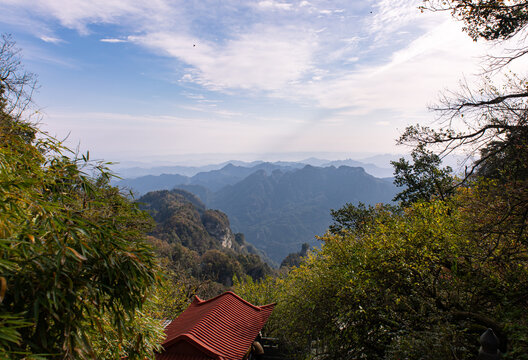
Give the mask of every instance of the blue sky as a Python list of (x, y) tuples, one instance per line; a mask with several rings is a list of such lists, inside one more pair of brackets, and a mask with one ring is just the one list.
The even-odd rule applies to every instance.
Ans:
[(490, 50), (488, 44), (473, 43), (461, 30), (461, 26), (444, 13), (422, 13), (417, 9), (421, 2), (412, 0), (344, 1), (302, 0), (224, 1), (30, 0), (0, 0), (0, 32), (12, 34), (22, 52), (26, 69), (38, 74), (41, 87), (35, 99), (43, 114), (41, 127), (60, 138), (67, 136), (70, 144), (106, 160), (172, 160), (176, 162), (199, 157), (189, 154), (209, 154), (210, 158), (285, 158), (287, 153), (342, 157), (356, 157), (368, 153), (406, 152), (395, 146), (395, 139), (408, 124), (429, 124), (436, 118), (426, 107), (435, 102), (441, 90), (455, 88), (461, 79), (471, 82), (480, 69), (482, 54)]

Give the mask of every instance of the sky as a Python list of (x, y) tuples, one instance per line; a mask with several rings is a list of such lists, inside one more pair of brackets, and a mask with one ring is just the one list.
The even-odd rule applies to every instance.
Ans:
[(453, 20), (448, 13), (421, 12), (418, 8), (421, 2), (412, 0), (301, 0), (225, 1), (163, 0), (0, 0), (0, 33), (11, 33), (21, 51), (25, 68), (38, 75), (40, 88), (34, 99), (42, 115), (41, 128), (83, 152), (89, 150), (92, 156), (110, 161), (184, 162), (238, 158), (244, 160), (313, 156), (343, 158), (409, 151), (396, 145), (396, 140), (406, 126), (418, 123), (428, 125), (434, 122), (435, 114), (428, 110), (447, 89), (456, 89), (461, 80), (472, 82), (482, 70), (483, 55), (493, 50), (492, 45), (473, 41), (461, 30), (462, 24)]

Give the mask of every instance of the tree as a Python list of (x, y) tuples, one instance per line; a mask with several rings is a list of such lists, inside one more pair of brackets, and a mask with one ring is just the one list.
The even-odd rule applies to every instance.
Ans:
[(390, 161), (394, 168), (395, 177), (394, 182), (398, 187), (405, 187), (402, 191), (395, 196), (394, 201), (401, 201), (402, 206), (406, 206), (417, 201), (428, 201), (435, 197), (444, 200), (451, 195), (454, 189), (454, 179), (452, 173), (452, 169), (448, 166), (440, 169), (441, 162), (441, 158), (432, 152), (427, 150), (422, 146), (417, 146), (411, 153), (413, 164), (411, 164), (404, 158), (400, 158), (399, 161)]
[(465, 25), (464, 29), (475, 41), (480, 38), (488, 40), (502, 40), (510, 38), (522, 31), (528, 23), (528, 5), (525, 0), (512, 0), (508, 1), (500, 0), (451, 0), (447, 1), (435, 0), (424, 0), (423, 9), (438, 11), (450, 11), (455, 18), (464, 22)]
[[(11, 99), (23, 99), (28, 79), (20, 69), (13, 43), (4, 37), (0, 86), (0, 228), (0, 352), (11, 359), (35, 356), (66, 359), (93, 358), (98, 356), (93, 329), (99, 329), (103, 340), (125, 347), (130, 335), (134, 337), (133, 353), (122, 352), (115, 357), (143, 358), (152, 355), (152, 351), (157, 345), (144, 346), (143, 337), (160, 331), (155, 326), (143, 327), (144, 333), (139, 335), (137, 328), (132, 334), (130, 324), (141, 309), (159, 278), (156, 261), (152, 251), (145, 241), (145, 231), (150, 227), (151, 219), (108, 183), (110, 175), (103, 163), (90, 166), (88, 154), (78, 158), (59, 142), (21, 118), (22, 112), (10, 113), (14, 104)], [(109, 322), (110, 327), (103, 326), (102, 319)]]
[[(479, 91), (472, 90), (467, 84), (463, 84), (460, 91), (444, 96), (439, 105), (433, 108), (439, 113), (444, 127), (435, 130), (418, 126), (409, 127), (400, 139), (402, 143), (420, 144), (424, 146), (435, 145), (442, 145), (445, 153), (465, 148), (479, 157), (474, 164), (470, 166), (467, 175), (471, 176), (477, 168), (489, 169), (488, 163), (495, 163), (490, 167), (496, 167), (504, 153), (513, 154), (512, 148), (526, 143), (528, 83), (525, 77), (511, 76), (504, 86), (494, 86), (490, 79), (486, 77)], [(451, 0), (447, 1), (437, 0), (424, 0), (422, 9), (437, 11), (450, 11), (454, 18), (465, 23), (464, 30), (475, 40), (502, 41), (524, 32), (528, 23), (528, 3), (524, 0), (505, 1), (501, 0)], [(506, 56), (495, 57), (490, 56), (489, 70), (498, 70), (528, 53), (528, 48), (524, 44), (525, 38), (521, 38), (516, 49), (512, 49)], [(480, 171), (481, 175), (487, 171)]]
[(331, 215), (334, 223), (329, 226), (329, 231), (334, 234), (338, 234), (344, 231), (357, 230), (362, 230), (366, 229), (373, 219), (373, 215), (375, 211), (375, 208), (369, 205), (367, 208), (364, 203), (360, 203), (356, 206), (350, 203), (345, 204), (342, 208), (336, 210), (332, 208)]
[(303, 260), (307, 255), (310, 249), (310, 245), (307, 243), (303, 243), (299, 252), (291, 253), (286, 256), (283, 260), (280, 265), (280, 268), (287, 267), (285, 268), (297, 267), (301, 264)]
[(32, 73), (25, 71), (22, 66), (20, 51), (16, 46), (10, 35), (1, 34), (0, 57), (0, 109), (5, 113), (18, 119), (30, 104), (32, 95), (37, 87), (37, 83), (36, 76)]
[(440, 124), (445, 126), (435, 129), (418, 125), (408, 127), (399, 139), (400, 144), (414, 145), (421, 148), (433, 147), (440, 150), (440, 156), (454, 151), (467, 153), (471, 163), (466, 167), (465, 180), (469, 179), (476, 174), (487, 175), (484, 169), (489, 168), (491, 163), (496, 162), (491, 167), (497, 167), (499, 159), (519, 162), (514, 157), (523, 156), (519, 151), (527, 144), (528, 125), (527, 121), (528, 105), (528, 87), (526, 80), (513, 76), (502, 86), (497, 88), (488, 79), (483, 84), (481, 90), (476, 93), (465, 84), (459, 93), (444, 97), (438, 106), (433, 108), (439, 115)]
[(232, 286), (232, 280), (234, 276), (239, 276), (243, 273), (240, 263), (233, 257), (220, 250), (213, 249), (205, 252), (200, 259), (200, 263), (203, 274), (211, 280), (228, 286)]
[[(460, 90), (444, 96), (438, 105), (433, 108), (439, 115), (440, 127), (436, 129), (416, 125), (407, 128), (398, 142), (416, 146), (436, 149), (440, 155), (452, 152), (465, 152), (469, 159), (462, 183), (479, 186), (479, 197), (489, 200), (486, 212), (494, 211), (496, 222), (476, 229), (483, 236), (490, 236), (499, 232), (516, 232), (524, 243), (528, 242), (524, 230), (528, 224), (528, 84), (527, 78), (510, 74), (501, 85), (494, 85), (489, 76), (485, 76), (479, 91), (472, 90), (467, 84), (463, 84)], [(482, 24), (475, 36), (485, 39), (501, 41), (525, 30), (527, 5), (525, 1), (468, 1), (456, 0), (443, 3), (434, 1), (425, 3), (430, 8), (452, 9), (454, 15), (469, 24)], [(492, 64), (492, 70), (506, 65), (526, 53), (526, 48), (521, 42), (516, 53), (505, 57)], [(491, 33), (481, 30), (488, 28)], [(505, 208), (502, 204), (508, 204)]]
[[(242, 276), (234, 276), (232, 290), (238, 295), (252, 304), (257, 305), (264, 305), (279, 302), (283, 291), (284, 276), (275, 274), (275, 276), (269, 275), (257, 280), (248, 275)], [(282, 340), (285, 338), (282, 333), (283, 329), (282, 323), (283, 323), (282, 313), (274, 310), (262, 330), (263, 335), (280, 338)], [(281, 349), (283, 344), (281, 343)]]

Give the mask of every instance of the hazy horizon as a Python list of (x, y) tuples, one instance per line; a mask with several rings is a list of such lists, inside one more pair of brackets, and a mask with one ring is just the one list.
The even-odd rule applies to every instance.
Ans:
[(120, 167), (140, 165), (163, 166), (202, 166), (216, 164), (233, 161), (250, 162), (260, 161), (269, 162), (278, 162), (282, 161), (289, 162), (298, 162), (312, 158), (331, 161), (346, 160), (350, 159), (360, 161), (376, 156), (399, 156), (403, 154), (399, 153), (383, 153), (365, 152), (349, 153), (327, 152), (296, 152), (294, 153), (269, 153), (265, 154), (251, 153), (205, 153), (161, 155), (146, 156), (135, 158), (123, 158), (119, 160), (105, 159), (106, 160), (119, 163)]

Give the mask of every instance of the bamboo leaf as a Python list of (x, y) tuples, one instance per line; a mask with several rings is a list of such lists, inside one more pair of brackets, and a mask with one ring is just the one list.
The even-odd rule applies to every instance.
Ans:
[(67, 246), (66, 248), (72, 252), (78, 259), (82, 261), (86, 261), (88, 259), (82, 255), (74, 249), (70, 247)]
[(2, 303), (5, 296), (5, 295), (7, 288), (7, 282), (5, 278), (6, 277), (0, 277), (0, 303)]

